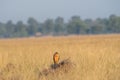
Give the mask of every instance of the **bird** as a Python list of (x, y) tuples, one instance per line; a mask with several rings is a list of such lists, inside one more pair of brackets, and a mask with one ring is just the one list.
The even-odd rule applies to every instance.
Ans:
[(53, 59), (54, 65), (58, 65), (59, 63), (59, 61), (60, 57), (58, 52), (55, 52), (53, 56)]

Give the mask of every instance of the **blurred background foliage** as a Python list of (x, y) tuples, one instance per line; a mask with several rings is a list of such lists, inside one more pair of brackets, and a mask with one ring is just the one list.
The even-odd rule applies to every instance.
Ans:
[(83, 20), (79, 17), (81, 16), (76, 15), (74, 16), (72, 16), (69, 21), (65, 22), (63, 17), (58, 17), (54, 20), (55, 19), (48, 19), (43, 22), (39, 22), (35, 19), (32, 17), (29, 18), (27, 22), (28, 23), (23, 23), (23, 21), (18, 21), (17, 23), (13, 23), (12, 20), (10, 20), (5, 23), (0, 22), (0, 38), (7, 38), (18, 37), (22, 37), (39, 36), (45, 36), (52, 35), (50, 36), (71, 35), (78, 35), (82, 34), (80, 35), (89, 34), (103, 34), (116, 33), (120, 33), (120, 16), (112, 15), (111, 15), (107, 18), (98, 18), (94, 20), (90, 19), (87, 19)]

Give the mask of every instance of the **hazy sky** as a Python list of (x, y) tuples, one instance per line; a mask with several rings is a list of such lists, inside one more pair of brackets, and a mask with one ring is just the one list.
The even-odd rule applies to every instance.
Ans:
[(26, 22), (29, 17), (33, 17), (34, 18), (40, 22), (42, 22), (48, 18), (50, 18), (54, 19), (59, 16), (63, 17), (65, 20), (66, 22), (71, 16), (75, 15), (79, 15), (82, 19), (90, 18), (94, 19), (99, 17), (101, 18), (105, 18), (112, 14), (116, 14), (116, 15), (120, 16), (120, 0), (0, 0), (0, 22), (5, 22), (9, 20), (13, 20), (11, 21), (16, 22), (19, 20), (23, 20), (22, 21)]

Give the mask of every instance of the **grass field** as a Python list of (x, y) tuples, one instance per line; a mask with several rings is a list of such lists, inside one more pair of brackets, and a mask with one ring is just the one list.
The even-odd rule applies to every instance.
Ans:
[[(53, 62), (53, 61), (52, 57), (55, 51), (59, 52), (60, 56), (60, 61), (62, 60), (70, 57), (71, 61), (76, 65), (74, 69), (70, 72), (66, 74), (62, 75), (51, 76), (54, 78), (49, 78), (49, 80), (120, 80), (120, 35), (95, 35), (93, 36), (78, 36), (58, 37), (49, 37), (33, 38), (13, 39), (1, 39), (0, 42), (0, 80), (39, 80), (38, 75), (39, 71), (46, 68), (47, 69)], [(46, 78), (42, 79), (46, 80)]]

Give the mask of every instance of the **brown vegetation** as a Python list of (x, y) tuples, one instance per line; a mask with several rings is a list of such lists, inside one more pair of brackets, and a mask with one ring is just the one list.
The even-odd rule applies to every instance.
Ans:
[[(51, 37), (33, 38), (13, 39), (1, 39), (0, 42), (0, 80), (120, 80), (120, 35), (95, 35), (93, 36), (78, 36), (58, 37)], [(52, 56), (55, 51), (59, 51), (61, 59), (59, 60), (59, 64), (57, 68), (54, 68), (53, 64), (51, 67), (51, 65), (53, 62), (53, 56)], [(71, 68), (72, 64), (75, 64), (75, 68)], [(65, 59), (67, 58), (70, 57), (70, 59), (66, 60)]]

